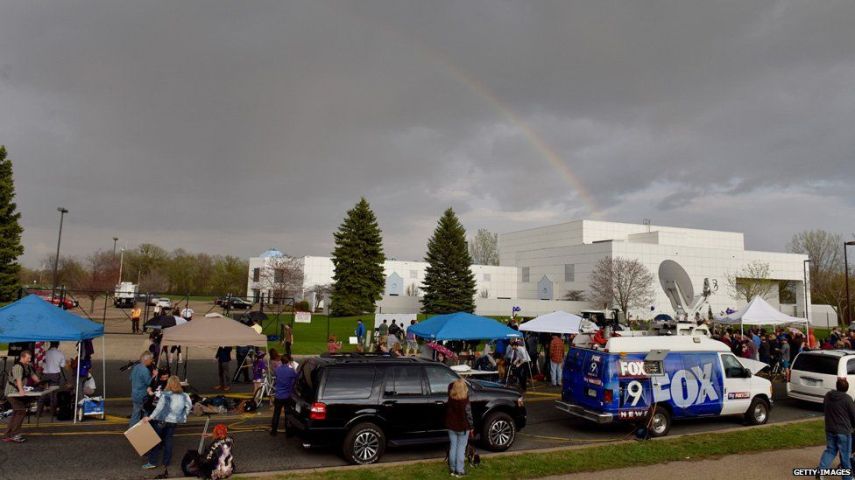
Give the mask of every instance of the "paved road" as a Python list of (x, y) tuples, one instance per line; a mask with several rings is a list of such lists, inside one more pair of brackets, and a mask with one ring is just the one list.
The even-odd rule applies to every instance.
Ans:
[[(35, 473), (44, 478), (87, 479), (99, 478), (124, 479), (152, 478), (159, 472), (143, 472), (140, 468), (144, 460), (136, 456), (122, 435), (130, 402), (121, 398), (108, 402), (109, 419), (105, 421), (89, 420), (78, 426), (62, 423), (44, 422), (39, 429), (33, 425), (25, 427), (30, 442), (20, 445), (0, 444), (0, 479), (13, 479), (29, 477)], [(230, 425), (236, 440), (235, 455), (240, 471), (246, 472), (342, 465), (344, 461), (332, 450), (304, 450), (294, 438), (272, 437), (267, 433), (269, 414), (267, 408), (258, 414), (226, 417), (221, 420)], [(600, 426), (569, 417), (552, 406), (558, 390), (539, 388), (527, 394), (529, 417), (528, 427), (520, 432), (513, 449), (520, 450), (615, 440), (625, 437), (629, 433), (625, 426)], [(786, 400), (777, 401), (769, 421), (777, 422), (809, 417), (821, 417), (821, 410)], [(180, 427), (177, 432), (173, 474), (179, 474), (178, 463), (184, 451), (197, 446), (202, 420), (194, 417), (190, 424)], [(741, 420), (734, 418), (717, 418), (676, 423), (672, 429), (673, 434), (711, 431), (738, 426)], [(390, 449), (382, 460), (389, 461), (443, 457), (443, 446), (420, 447)], [(190, 378), (205, 392), (215, 383), (213, 361), (200, 361), (190, 365)], [(118, 362), (108, 362), (112, 395), (127, 396), (126, 376), (117, 372)], [(239, 385), (233, 391), (238, 394), (249, 391), (249, 385)]]

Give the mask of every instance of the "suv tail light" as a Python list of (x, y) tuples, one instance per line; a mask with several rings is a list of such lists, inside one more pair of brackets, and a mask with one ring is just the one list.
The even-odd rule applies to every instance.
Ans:
[(603, 393), (603, 401), (606, 403), (611, 403), (613, 400), (613, 390), (609, 389), (605, 389)]
[(310, 420), (326, 420), (326, 406), (324, 403), (316, 402), (311, 405), (310, 414)]

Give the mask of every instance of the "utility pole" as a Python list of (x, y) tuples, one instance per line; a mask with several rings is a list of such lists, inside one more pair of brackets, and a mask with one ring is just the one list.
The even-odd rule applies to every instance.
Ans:
[(53, 300), (55, 298), (55, 294), (58, 281), (58, 262), (60, 253), (60, 249), (64, 214), (68, 213), (68, 210), (62, 207), (58, 207), (57, 210), (60, 214), (60, 219), (58, 237), (56, 253), (54, 261), (53, 275), (52, 292), (51, 299)]
[(118, 237), (113, 236), (112, 238), (114, 242), (113, 251), (113, 257), (115, 258), (117, 246)]

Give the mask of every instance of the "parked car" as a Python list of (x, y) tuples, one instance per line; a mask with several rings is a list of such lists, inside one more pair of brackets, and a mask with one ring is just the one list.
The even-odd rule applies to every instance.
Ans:
[(157, 299), (155, 306), (159, 306), (163, 309), (168, 309), (172, 308), (172, 304), (171, 299), (164, 297), (162, 297)]
[(79, 306), (79, 302), (67, 296), (65, 297), (61, 297), (58, 295), (53, 297), (49, 294), (45, 295), (40, 295), (40, 298), (53, 304), (62, 307), (66, 310), (75, 308)]
[[(360, 354), (336, 354), (307, 359), (301, 366), (290, 403), (286, 408), (287, 425), (302, 439), (304, 447), (329, 446), (340, 447), (345, 459), (353, 464), (367, 464), (377, 462), (387, 446), (448, 442), (444, 419), (449, 384), (460, 377), (444, 364), (411, 357), (399, 358)], [(490, 451), (504, 451), (513, 444), (517, 431), (526, 425), (526, 411), (523, 395), (518, 391), (492, 382), (468, 380), (476, 437)]]
[(815, 350), (802, 352), (796, 356), (789, 373), (787, 388), (788, 397), (814, 403), (823, 403), (825, 394), (829, 391), (836, 389), (836, 381), (838, 377), (845, 377), (850, 381), (849, 395), (855, 397), (855, 350)]
[(215, 300), (216, 304), (224, 308), (236, 309), (243, 310), (252, 308), (253, 303), (241, 298), (237, 297), (221, 297)]
[(146, 294), (148, 295), (143, 295), (143, 299), (146, 301), (148, 306), (156, 306), (160, 298), (157, 294)]

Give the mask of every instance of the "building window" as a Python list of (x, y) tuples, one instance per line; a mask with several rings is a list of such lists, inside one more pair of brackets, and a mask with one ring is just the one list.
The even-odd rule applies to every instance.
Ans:
[(530, 267), (522, 267), (521, 272), (522, 278), (522, 282), (527, 284), (530, 280)]
[(260, 268), (254, 268), (252, 272), (252, 278), (253, 282), (259, 282), (260, 280)]
[(488, 273), (484, 273), (483, 276), (483, 280), (486, 281), (491, 281), (491, 274)]
[(417, 279), (418, 277), (418, 271), (416, 270), (410, 270), (410, 278), (413, 279)]
[(274, 283), (278, 284), (285, 283), (285, 269), (279, 268), (275, 269), (274, 270)]
[(574, 282), (575, 280), (575, 265), (573, 264), (565, 264), (564, 269), (564, 278), (565, 282)]

